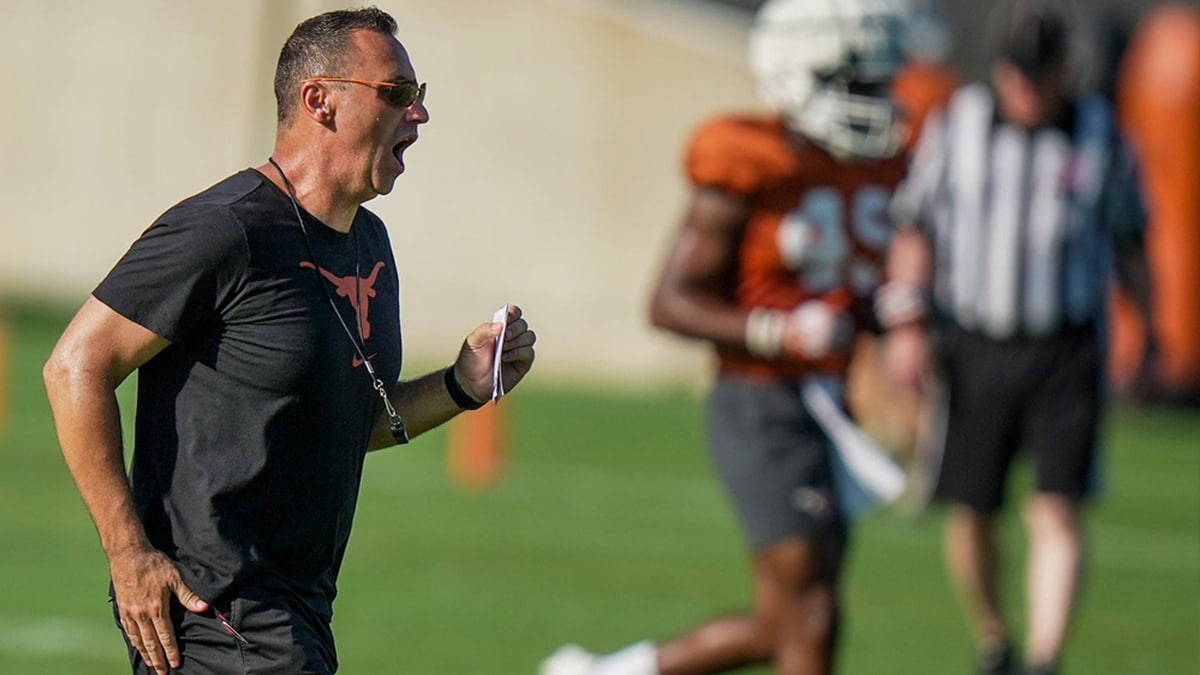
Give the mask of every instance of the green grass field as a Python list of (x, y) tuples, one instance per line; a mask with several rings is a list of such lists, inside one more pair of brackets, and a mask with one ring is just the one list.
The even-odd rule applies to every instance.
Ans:
[[(537, 662), (565, 640), (608, 650), (639, 639), (669, 637), (711, 613), (736, 609), (748, 595), (748, 580), (739, 536), (701, 450), (699, 402), (693, 394), (622, 395), (541, 387), (536, 376), (505, 402), (510, 414), (512, 454), (504, 483), (488, 492), (469, 495), (447, 478), (444, 433), (432, 432), (407, 448), (369, 457), (356, 527), (342, 575), (335, 625), (343, 672), (355, 674), (534, 674)], [(1091, 513), (1090, 540), (1094, 554), (1077, 627), (1067, 652), (1065, 674), (1195, 674), (1200, 672), (1200, 412), (1163, 409), (1120, 409), (1108, 423), (1108, 496)], [(61, 319), (13, 309), (10, 412), (0, 443), (0, 674), (128, 673), (106, 601), (107, 568), (93, 529), (57, 449), (40, 379), (40, 367), (63, 326)], [(973, 655), (941, 568), (939, 513), (910, 516), (883, 512), (870, 518), (857, 530), (846, 581), (847, 624), (840, 650), (842, 674), (970, 674)], [(1009, 517), (1010, 571), (1019, 575), (1020, 522)], [(1005, 592), (1014, 611), (1022, 605), (1020, 585), (1010, 582)]]

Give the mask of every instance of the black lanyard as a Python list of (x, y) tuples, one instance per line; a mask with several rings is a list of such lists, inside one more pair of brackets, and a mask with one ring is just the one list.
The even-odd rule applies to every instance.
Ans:
[(392, 404), (386, 387), (376, 374), (373, 366), (365, 353), (365, 340), (362, 327), (363, 318), (358, 307), (361, 302), (359, 248), (356, 229), (351, 229), (355, 252), (355, 286), (356, 300), (352, 305), (355, 315), (358, 340), (350, 329), (338, 308), (334, 298), (320, 273), (309, 236), (299, 209), (294, 190), (288, 178), (274, 158), (270, 157), (268, 161), (279, 173), (293, 206), (318, 283), (324, 292), (334, 313), (362, 362), (372, 382), (374, 388), (380, 396), (389, 419), (389, 427), (392, 437), (398, 445), (408, 443), (409, 439), (405, 423)]

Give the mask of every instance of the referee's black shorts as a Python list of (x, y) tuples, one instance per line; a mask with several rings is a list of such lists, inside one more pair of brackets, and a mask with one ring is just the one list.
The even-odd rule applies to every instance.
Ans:
[(1102, 349), (1096, 328), (1076, 328), (1047, 339), (1014, 339), (998, 341), (957, 327), (946, 328), (939, 337), (939, 364), (945, 387), (944, 435), (940, 468), (934, 495), (940, 500), (963, 504), (981, 513), (993, 513), (1003, 507), (1008, 473), (1014, 455), (1020, 450), (1029, 453), (1035, 469), (1035, 491), (1081, 499), (1090, 488), (1103, 395)]
[[(273, 588), (240, 588), (231, 599), (215, 603), (212, 609), (200, 614), (187, 611), (173, 598), (171, 608), (171, 616), (182, 658), (181, 668), (170, 671), (187, 675), (310, 674), (331, 675), (336, 672), (337, 662), (329, 618), (311, 611), (299, 597)], [(122, 629), (134, 675), (157, 675), (130, 644)], [(245, 639), (244, 643), (221, 624), (217, 611), (227, 619), (232, 629)], [(114, 619), (121, 628), (117, 604), (113, 602)]]

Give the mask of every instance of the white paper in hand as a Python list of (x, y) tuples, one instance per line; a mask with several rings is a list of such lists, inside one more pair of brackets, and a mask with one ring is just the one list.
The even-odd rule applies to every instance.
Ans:
[(493, 385), (492, 400), (496, 401), (505, 394), (501, 371), (501, 362), (502, 350), (506, 331), (509, 306), (506, 304), (495, 311), (491, 321), (501, 323), (501, 331), (495, 339), (494, 350), (494, 357), (492, 377)]

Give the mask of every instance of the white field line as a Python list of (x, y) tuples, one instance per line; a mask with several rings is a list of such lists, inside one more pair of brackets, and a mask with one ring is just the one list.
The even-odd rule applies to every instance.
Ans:
[(123, 658), (125, 651), (120, 635), (115, 626), (109, 625), (107, 629), (100, 624), (75, 618), (61, 617), (32, 617), (24, 619), (0, 614), (0, 652), (16, 654), (51, 657), (67, 654), (90, 655), (109, 655), (115, 658)]

